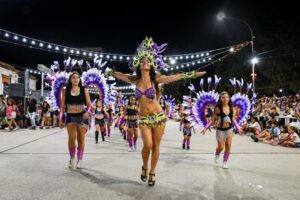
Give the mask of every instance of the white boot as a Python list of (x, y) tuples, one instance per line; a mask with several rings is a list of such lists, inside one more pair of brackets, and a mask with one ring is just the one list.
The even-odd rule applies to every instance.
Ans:
[(227, 164), (227, 162), (223, 162), (223, 167), (222, 165), (223, 169), (228, 169), (229, 168)]
[(75, 158), (71, 158), (69, 162), (69, 168), (72, 170), (76, 170), (76, 162)]
[(78, 160), (77, 163), (77, 169), (82, 169), (82, 160)]
[(215, 154), (215, 159), (214, 160), (215, 164), (218, 164), (220, 156)]

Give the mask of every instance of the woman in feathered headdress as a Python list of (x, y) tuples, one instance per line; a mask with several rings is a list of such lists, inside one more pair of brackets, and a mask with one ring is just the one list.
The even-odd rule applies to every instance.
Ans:
[[(69, 140), (68, 142), (70, 157), (69, 167), (73, 170), (77, 168), (81, 168), (81, 165), (84, 151), (85, 137), (86, 132), (88, 125), (88, 118), (89, 118), (88, 114), (85, 110), (86, 105), (89, 109), (92, 105), (90, 99), (89, 93), (87, 89), (83, 87), (82, 82), (80, 76), (78, 72), (73, 72), (69, 77), (67, 85), (65, 90), (63, 90), (62, 95), (60, 107), (59, 125), (61, 129), (63, 126), (63, 120), (62, 122), (63, 113), (65, 112), (67, 113), (66, 118), (66, 124), (68, 132)], [(76, 139), (78, 144), (77, 153), (77, 164), (75, 159), (76, 149)]]
[(137, 49), (137, 53), (133, 57), (133, 61), (130, 66), (136, 71), (136, 75), (129, 75), (110, 70), (106, 70), (107, 74), (125, 82), (136, 85), (135, 95), (139, 105), (139, 126), (143, 141), (142, 157), (143, 161), (141, 179), (145, 183), (147, 180), (148, 176), (147, 172), (150, 153), (152, 150), (150, 169), (148, 183), (149, 186), (154, 186), (155, 182), (154, 178), (155, 174), (155, 169), (159, 158), (160, 150), (160, 144), (165, 128), (166, 117), (158, 101), (159, 96), (159, 84), (166, 83), (170, 83), (184, 79), (196, 78), (204, 75), (205, 72), (194, 71), (189, 73), (180, 73), (168, 76), (164, 75), (160, 75), (156, 73), (156, 70), (160, 70), (165, 67), (161, 53), (165, 50), (166, 44), (159, 46), (151, 38), (147, 38), (141, 43)]
[(221, 153), (225, 145), (225, 150), (223, 160), (223, 168), (226, 169), (228, 168), (227, 162), (229, 157), (230, 153), (231, 146), (233, 133), (232, 128), (234, 124), (241, 134), (242, 132), (241, 128), (238, 124), (236, 118), (236, 112), (234, 108), (233, 103), (228, 92), (225, 91), (220, 94), (220, 97), (214, 110), (214, 112), (211, 120), (204, 128), (200, 133), (205, 134), (206, 130), (216, 121), (217, 121), (216, 126), (216, 136), (218, 144), (216, 149), (215, 156), (215, 161), (217, 164), (219, 157), (220, 153)]

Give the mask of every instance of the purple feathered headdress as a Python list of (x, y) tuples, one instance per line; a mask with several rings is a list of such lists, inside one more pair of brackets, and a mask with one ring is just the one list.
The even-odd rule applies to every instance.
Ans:
[(133, 56), (133, 59), (130, 64), (130, 68), (134, 71), (139, 67), (141, 60), (143, 57), (147, 57), (150, 61), (151, 65), (156, 69), (160, 70), (164, 68), (166, 65), (163, 60), (163, 58), (161, 54), (164, 50), (165, 51), (167, 45), (166, 43), (159, 46), (155, 43), (151, 37), (150, 38), (146, 37), (138, 47), (136, 51), (138, 52)]

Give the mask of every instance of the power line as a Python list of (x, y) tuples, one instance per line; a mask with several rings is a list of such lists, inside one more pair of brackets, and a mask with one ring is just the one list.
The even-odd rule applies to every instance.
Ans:
[(275, 51), (279, 51), (280, 50), (289, 48), (294, 46), (300, 42), (295, 42), (297, 43), (291, 44), (286, 46), (273, 49), (266, 51), (256, 54), (257, 55), (261, 55), (270, 53)]
[(295, 52), (280, 54), (272, 56), (262, 57), (258, 58), (261, 60), (265, 59), (269, 59), (285, 56), (294, 55), (300, 51), (295, 51)]

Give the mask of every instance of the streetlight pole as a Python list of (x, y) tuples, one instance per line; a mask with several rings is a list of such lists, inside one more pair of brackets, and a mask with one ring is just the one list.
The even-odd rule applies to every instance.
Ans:
[[(250, 26), (246, 21), (239, 19), (231, 17), (226, 17), (229, 19), (233, 20), (238, 21), (246, 25), (250, 31), (251, 35), (251, 47), (252, 59), (254, 59), (254, 38), (255, 38), (253, 34), (253, 32)], [(255, 92), (255, 65), (257, 62), (257, 58), (256, 60), (252, 60), (252, 78), (253, 92)]]
[(255, 35), (254, 37), (253, 32), (249, 24), (245, 21), (241, 19), (228, 16), (224, 15), (226, 14), (222, 12), (219, 12), (217, 16), (217, 19), (220, 21), (222, 21), (224, 18), (227, 19), (240, 22), (247, 26), (250, 31), (251, 37), (251, 45), (252, 61), (251, 59), (252, 67), (252, 78), (253, 92), (255, 92), (255, 65), (257, 62), (258, 61), (256, 57), (255, 59), (254, 48), (254, 41)]

